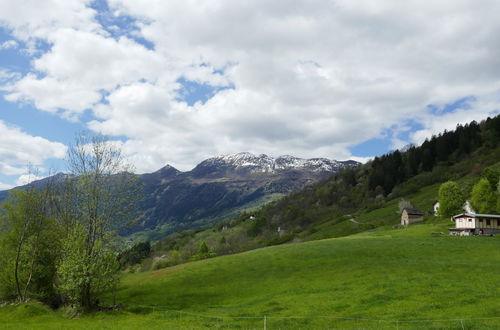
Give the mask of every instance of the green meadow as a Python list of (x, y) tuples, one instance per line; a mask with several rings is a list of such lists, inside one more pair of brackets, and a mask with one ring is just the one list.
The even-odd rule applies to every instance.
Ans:
[[(139, 328), (219, 328), (268, 329), (364, 328), (417, 329), (427, 328), (446, 329), (484, 329), (500, 327), (500, 237), (451, 237), (434, 233), (446, 230), (451, 223), (438, 222), (417, 224), (407, 229), (384, 229), (346, 237), (264, 248), (240, 254), (221, 257), (175, 266), (157, 271), (124, 275), (115, 299), (125, 307), (120, 311), (94, 313), (86, 316), (72, 318), (61, 311), (54, 311), (35, 303), (0, 307), (0, 320), (3, 328), (52, 328), (103, 328), (108, 329)], [(110, 295), (104, 304), (112, 304)]]

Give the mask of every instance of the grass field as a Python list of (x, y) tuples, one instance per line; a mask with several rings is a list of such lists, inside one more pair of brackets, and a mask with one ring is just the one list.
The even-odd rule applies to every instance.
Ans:
[(58, 312), (34, 303), (0, 308), (1, 328), (107, 328), (111, 329), (134, 328), (263, 328), (265, 322), (267, 329), (310, 328), (413, 328), (474, 329), (500, 328), (500, 237), (463, 237), (433, 236), (432, 232), (445, 231), (449, 224), (438, 222), (414, 225), (408, 229), (384, 229), (347, 237), (272, 247), (176, 266), (158, 271), (125, 275), (117, 294), (117, 302), (126, 306), (123, 311), (100, 313), (71, 319)]

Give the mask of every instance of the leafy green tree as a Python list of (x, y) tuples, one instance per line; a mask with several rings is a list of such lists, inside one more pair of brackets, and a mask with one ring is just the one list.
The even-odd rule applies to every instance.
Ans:
[(107, 245), (104, 237), (97, 239), (92, 250), (92, 254), (87, 253), (88, 249), (88, 240), (86, 228), (80, 224), (76, 224), (72, 229), (62, 246), (62, 257), (57, 269), (57, 273), (61, 283), (59, 287), (60, 292), (70, 301), (85, 307), (89, 307), (84, 304), (90, 299), (90, 306), (94, 306), (98, 305), (98, 297), (103, 293), (110, 290), (115, 287), (118, 281), (118, 276), (119, 264), (117, 260), (115, 251)]
[(58, 274), (61, 280), (60, 286), (61, 292), (84, 309), (89, 310), (97, 306), (98, 302), (98, 296), (107, 289), (111, 290), (116, 284), (116, 275), (119, 269), (116, 265), (117, 252), (115, 247), (116, 231), (120, 223), (128, 222), (136, 214), (138, 187), (136, 178), (125, 164), (119, 148), (104, 137), (81, 134), (77, 137), (75, 145), (69, 148), (68, 158), (69, 168), (73, 175), (66, 181), (65, 195), (61, 197), (64, 210), (61, 215), (68, 229), (67, 234), (64, 240), (62, 258), (58, 268)]
[(208, 246), (205, 241), (202, 241), (199, 246), (196, 254), (192, 255), (189, 259), (194, 261), (195, 260), (200, 260), (215, 257), (217, 254), (215, 252), (211, 252)]
[(491, 213), (495, 212), (497, 200), (494, 191), (491, 186), (487, 178), (482, 178), (473, 188), (471, 194), (471, 203), (473, 208), (479, 213)]
[(126, 266), (130, 266), (141, 263), (144, 259), (150, 256), (151, 252), (151, 245), (149, 241), (147, 242), (141, 242), (136, 244), (130, 248), (120, 253), (119, 257), (119, 261), (122, 269), (126, 267)]
[(490, 168), (486, 168), (484, 171), (483, 170), (482, 177), (487, 179), (493, 191), (496, 191), (497, 189), (498, 182), (500, 179), (500, 172), (497, 171)]
[(205, 254), (209, 252), (209, 249), (206, 243), (206, 242), (203, 241), (200, 245), (198, 251), (199, 254)]
[(462, 191), (457, 183), (453, 181), (449, 181), (442, 184), (439, 189), (438, 195), (440, 205), (439, 208), (439, 215), (445, 217), (449, 217), (459, 213), (463, 211), (463, 205), (465, 201), (464, 195)]
[(55, 267), (58, 250), (59, 235), (53, 218), (49, 216), (48, 207), (48, 200), (49, 190), (48, 185), (43, 189), (35, 189), (32, 185), (23, 190), (17, 190), (11, 193), (8, 200), (3, 206), (5, 214), (0, 221), (0, 298), (22, 301), (32, 298), (53, 304), (55, 296), (54, 285)]

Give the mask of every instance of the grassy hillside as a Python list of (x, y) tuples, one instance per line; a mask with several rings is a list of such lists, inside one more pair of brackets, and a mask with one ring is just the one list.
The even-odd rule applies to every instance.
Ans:
[(239, 328), (262, 328), (265, 315), (268, 329), (283, 328), (397, 328), (426, 328), (475, 329), (500, 327), (500, 287), (497, 283), (500, 272), (500, 237), (463, 237), (433, 236), (433, 232), (445, 231), (449, 222), (415, 224), (408, 229), (383, 229), (346, 237), (264, 248), (240, 254), (221, 257), (176, 266), (158, 271), (125, 275), (116, 297), (118, 303), (124, 304), (126, 310), (94, 314), (80, 318), (72, 319), (37, 304), (0, 307), (0, 321), (4, 328), (28, 327), (59, 328), (139, 328), (203, 328), (216, 327)]
[[(383, 226), (399, 224), (398, 204), (402, 199), (411, 201), (414, 206), (427, 213), (431, 211), (440, 184), (451, 179), (459, 182), (465, 196), (469, 196), (473, 185), (478, 181), (484, 169), (493, 166), (499, 173), (500, 151), (500, 115), (478, 123), (472, 122), (464, 126), (458, 125), (455, 131), (446, 131), (425, 141), (420, 147), (410, 147), (406, 152), (394, 151), (359, 167), (345, 170), (325, 180), (306, 187), (300, 191), (268, 204), (256, 211), (243, 213), (240, 217), (224, 221), (204, 230), (193, 230), (178, 232), (158, 241), (153, 247), (153, 255), (137, 268), (142, 270), (155, 269), (209, 256), (231, 254), (266, 246), (350, 235)], [(202, 247), (208, 246), (210, 254), (200, 253)]]
[[(342, 175), (312, 185), (297, 193), (271, 203), (259, 210), (245, 213), (239, 217), (218, 224), (204, 230), (178, 232), (156, 243), (153, 247), (153, 256), (144, 262), (141, 267), (144, 270), (178, 264), (197, 256), (198, 248), (204, 241), (211, 251), (218, 255), (237, 253), (261, 247), (292, 242), (299, 242), (350, 235), (384, 226), (389, 227), (400, 224), (399, 203), (403, 199), (410, 202), (417, 208), (428, 214), (432, 211), (432, 206), (438, 195), (438, 190), (441, 183), (448, 180), (458, 181), (467, 197), (472, 187), (479, 179), (483, 170), (487, 167), (500, 172), (500, 149), (479, 151), (474, 157), (467, 157), (454, 164), (440, 164), (431, 171), (421, 173), (397, 185), (389, 196), (379, 195), (371, 198), (365, 190), (367, 176), (363, 174), (367, 166), (358, 168), (356, 173), (358, 184), (346, 190), (346, 195), (362, 195), (366, 197), (359, 197), (363, 204), (358, 207), (340, 207), (338, 203), (329, 203), (321, 196), (325, 190), (330, 191), (342, 184)], [(427, 217), (429, 221), (434, 221), (433, 217)], [(251, 215), (256, 219), (250, 220)]]

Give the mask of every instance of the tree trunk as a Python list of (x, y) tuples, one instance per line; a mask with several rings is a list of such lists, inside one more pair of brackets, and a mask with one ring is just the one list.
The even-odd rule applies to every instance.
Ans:
[(24, 299), (21, 289), (21, 286), (19, 276), (19, 269), (21, 253), (22, 247), (24, 244), (25, 235), (27, 230), (27, 222), (23, 227), (23, 232), (20, 239), (19, 239), (16, 253), (15, 268), (14, 273), (17, 291), (19, 300), (23, 301)]

